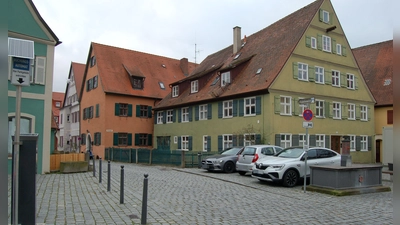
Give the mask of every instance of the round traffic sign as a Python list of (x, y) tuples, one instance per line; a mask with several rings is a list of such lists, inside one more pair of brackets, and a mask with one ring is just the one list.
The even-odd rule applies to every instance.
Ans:
[(304, 120), (308, 121), (312, 120), (313, 116), (313, 112), (309, 109), (305, 109), (303, 112), (303, 116)]

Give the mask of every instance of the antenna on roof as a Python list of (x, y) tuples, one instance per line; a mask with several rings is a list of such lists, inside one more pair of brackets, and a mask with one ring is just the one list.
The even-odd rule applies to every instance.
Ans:
[(197, 50), (196, 36), (195, 38), (195, 58), (194, 56), (195, 60), (195, 67), (197, 63), (197, 54), (202, 50)]

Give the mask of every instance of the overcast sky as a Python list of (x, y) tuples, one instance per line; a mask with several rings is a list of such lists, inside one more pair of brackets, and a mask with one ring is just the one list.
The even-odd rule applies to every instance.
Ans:
[[(63, 1), (53, 0), (33, 0), (40, 14), (62, 43), (56, 47), (55, 56), (53, 91), (64, 92), (71, 62), (86, 63), (91, 41), (99, 43), (177, 59), (186, 58), (190, 61), (199, 63), (207, 56), (232, 44), (233, 38), (233, 27), (240, 26), (242, 36), (248, 36), (268, 26), (295, 11), (313, 2), (313, 0), (201, 0), (194, 1), (182, 0), (67, 0)], [(393, 23), (391, 15), (392, 0), (331, 0), (336, 13), (342, 26), (351, 48), (354, 48), (393, 39)]]

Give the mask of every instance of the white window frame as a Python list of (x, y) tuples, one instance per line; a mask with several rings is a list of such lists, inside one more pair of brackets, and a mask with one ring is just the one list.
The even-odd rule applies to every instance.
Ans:
[(315, 101), (316, 109), (316, 115), (314, 115), (318, 118), (325, 118), (325, 101), (323, 100), (317, 100)]
[(185, 135), (186, 136), (181, 136), (181, 150), (189, 150), (189, 136)]
[(206, 104), (202, 105), (199, 105), (199, 120), (207, 120), (208, 110), (208, 105)]
[(341, 119), (342, 115), (341, 117), (341, 102), (333, 102), (332, 107), (333, 115), (333, 119)]
[(243, 140), (244, 146), (254, 145), (255, 143), (256, 134), (254, 133), (246, 133), (245, 135), (244, 133)]
[(329, 23), (330, 19), (330, 15), (328, 11), (323, 10), (323, 22), (325, 23)]
[(368, 136), (364, 135), (360, 135), (360, 145), (361, 145), (360, 147), (361, 151), (368, 151)]
[[(301, 116), (302, 118), (304, 110), (307, 109), (307, 104), (299, 104), (299, 116)], [(301, 99), (305, 99), (303, 98), (299, 98), (299, 100)]]
[(185, 107), (181, 108), (182, 112), (181, 110), (181, 122), (189, 122), (189, 107)]
[(223, 118), (232, 118), (233, 116), (233, 101), (231, 100), (227, 101), (223, 101)]
[(340, 87), (340, 71), (334, 70), (332, 70), (332, 86), (339, 87)]
[(192, 81), (191, 84), (191, 93), (197, 93), (198, 91), (198, 80), (194, 80), (196, 81)]
[(173, 110), (167, 110), (166, 115), (167, 113), (166, 122), (167, 123), (173, 123)]
[(177, 85), (175, 86), (173, 86), (172, 89), (172, 97), (177, 97), (179, 94), (179, 86)]
[(329, 36), (323, 35), (322, 36), (322, 50), (326, 52), (331, 52), (331, 38)]
[(325, 83), (324, 80), (324, 67), (316, 66), (315, 67), (315, 83), (323, 84)]
[(311, 48), (316, 49), (317, 49), (317, 39), (315, 37), (311, 37)]
[(223, 137), (223, 150), (233, 147), (233, 135), (231, 134), (224, 134)]
[(317, 134), (315, 135), (316, 141), (316, 146), (319, 147), (325, 147), (325, 135), (323, 134)]
[(203, 135), (203, 140), (202, 138), (203, 142), (203, 152), (207, 152), (209, 150), (207, 149), (208, 143), (208, 135)]
[(356, 119), (355, 112), (356, 105), (352, 103), (348, 103), (347, 108), (348, 106), (348, 120), (354, 120)]
[(308, 81), (308, 64), (303, 63), (299, 62), (298, 63), (298, 80)]
[[(292, 97), (288, 96), (280, 96), (280, 115), (292, 115)], [(281, 101), (284, 100), (284, 102)]]
[(159, 111), (161, 112), (157, 112), (157, 124), (163, 124), (163, 111)]
[(341, 44), (336, 44), (335, 48), (336, 46), (336, 51), (337, 55), (342, 55), (342, 48)]
[(363, 121), (368, 121), (368, 109), (367, 105), (360, 105), (360, 120)]
[(347, 73), (346, 78), (347, 76), (347, 88), (350, 89), (354, 89), (355, 87), (355, 78), (354, 74)]
[(299, 146), (304, 146), (306, 143), (306, 135), (304, 134), (299, 134)]
[(230, 76), (230, 71), (226, 72), (225, 72), (221, 74), (221, 87), (223, 87), (229, 84), (230, 84), (231, 81)]
[[(288, 134), (282, 133), (284, 134), (280, 134), (281, 138), (280, 142), (281, 142), (280, 146), (284, 148), (291, 147), (292, 139), (292, 134)], [(283, 137), (285, 138), (282, 138)]]
[(244, 101), (244, 116), (252, 116), (256, 115), (256, 99), (255, 97), (251, 97), (249, 98), (245, 98)]
[(178, 137), (176, 136), (174, 136), (174, 144), (177, 144), (178, 142)]
[(354, 135), (348, 135), (350, 139), (350, 151), (356, 151), (356, 136)]

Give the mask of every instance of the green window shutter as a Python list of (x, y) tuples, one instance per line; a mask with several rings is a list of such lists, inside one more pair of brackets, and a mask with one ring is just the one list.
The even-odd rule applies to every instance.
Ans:
[(347, 78), (346, 74), (342, 73), (340, 73), (340, 79), (341, 87), (346, 88), (347, 86)]
[(135, 142), (134, 142), (136, 146), (139, 146), (140, 144), (140, 134), (136, 133), (135, 136)]
[(148, 118), (152, 118), (152, 107), (150, 106), (148, 106)]
[(361, 149), (361, 137), (360, 136), (356, 136), (356, 151), (360, 151)]
[(293, 77), (294, 79), (298, 79), (298, 66), (297, 62), (293, 62)]
[(218, 135), (218, 150), (219, 152), (222, 151), (222, 147), (223, 149), (222, 144), (222, 135)]
[(96, 117), (99, 117), (99, 104), (96, 104)]
[[(154, 124), (157, 124), (158, 120), (157, 122), (158, 118), (158, 113), (159, 112), (155, 111), (154, 122)], [(164, 117), (163, 118), (164, 120)], [(163, 123), (164, 123), (164, 122), (163, 121)]]
[(343, 56), (347, 56), (347, 48), (343, 46), (342, 47), (342, 54)]
[(281, 139), (281, 135), (279, 134), (275, 134), (275, 144), (276, 146), (280, 146), (281, 142), (280, 144)]
[(293, 99), (295, 98), (291, 98), (292, 111), (292, 115), (296, 115), (295, 112), (296, 108), (295, 110), (296, 107), (294, 106), (297, 104), (295, 100)]
[(140, 117), (141, 116), (140, 111), (140, 105), (136, 105), (136, 117)]
[(310, 141), (309, 146), (316, 146), (316, 136), (314, 135), (309, 135), (309, 143)]
[(188, 139), (188, 145), (189, 151), (192, 151), (192, 136), (189, 136)]
[(90, 119), (90, 117), (89, 112), (90, 112), (88, 107), (87, 109), (86, 107), (86, 118), (89, 119)]
[(331, 109), (330, 105), (332, 105), (328, 102), (324, 102), (325, 106), (324, 104), (325, 108), (325, 118), (331, 118), (333, 117), (331, 113)]
[(311, 37), (310, 36), (306, 36), (305, 39), (306, 43), (306, 47), (309, 47), (310, 49), (311, 45)]
[(181, 149), (181, 136), (178, 136), (178, 149)]
[(275, 95), (274, 98), (274, 113), (276, 114), (280, 114), (280, 96)]
[(208, 108), (207, 112), (208, 116), (208, 119), (212, 119), (212, 104), (210, 104), (212, 103), (208, 104)]
[(207, 152), (210, 152), (211, 150), (211, 136), (207, 136)]
[(198, 121), (199, 119), (199, 105), (196, 105), (195, 108), (195, 121)]
[[(162, 121), (165, 125), (166, 121), (166, 111), (163, 111), (162, 113), (163, 117)], [(155, 117), (156, 120), (156, 113), (154, 117)]]
[(256, 134), (255, 137), (255, 144), (261, 144), (261, 135), (260, 134)]
[(152, 138), (152, 134), (148, 134), (147, 139), (148, 137), (148, 146), (152, 146), (152, 142), (153, 142)]
[(132, 104), (128, 104), (128, 117), (132, 117)]
[(84, 108), (83, 111), (83, 120), (86, 120), (86, 108)]
[(222, 118), (223, 117), (222, 102), (218, 102), (218, 118)]
[(118, 146), (118, 138), (119, 140), (118, 136), (119, 137), (118, 133), (114, 133), (113, 136), (113, 144), (114, 146)]
[(317, 34), (317, 48), (318, 50), (322, 50), (322, 35), (321, 34)]
[(333, 53), (337, 54), (336, 53), (336, 40), (332, 38), (331, 40), (332, 48), (331, 46), (332, 52)]
[(98, 145), (101, 145), (101, 133), (99, 131), (98, 136)]
[(299, 146), (299, 135), (292, 135), (292, 146)]
[(181, 108), (177, 109), (178, 111), (178, 123), (181, 123), (181, 113), (182, 109)]
[(176, 111), (180, 109), (173, 109), (173, 122), (174, 122), (178, 121), (176, 119)]
[(356, 120), (362, 119), (361, 118), (360, 106), (358, 105), (356, 105), (355, 110)]
[(327, 70), (324, 71), (325, 75), (324, 73), (325, 77), (324, 77), (325, 79), (325, 84), (330, 85), (332, 84), (332, 76), (331, 71)]
[(314, 82), (315, 80), (315, 68), (310, 66), (308, 66), (308, 79), (310, 82)]
[(86, 90), (88, 93), (89, 89), (89, 81), (91, 80), (87, 80), (86, 85)]
[(192, 107), (190, 107), (192, 106), (188, 107), (188, 117), (190, 123), (192, 120)]
[(368, 136), (367, 142), (368, 141), (367, 145), (369, 145), (367, 147), (368, 151), (372, 150), (372, 136)]
[(330, 143), (330, 136), (329, 135), (325, 135), (325, 147), (327, 148), (331, 148)]
[(237, 117), (237, 112), (238, 104), (238, 100), (236, 99), (234, 100), (233, 101), (233, 108), (232, 109), (233, 113), (233, 117)]
[(371, 119), (371, 115), (370, 117), (371, 113), (370, 107), (367, 107), (367, 120), (370, 121)]
[(120, 108), (119, 103), (115, 103), (115, 115), (118, 116), (119, 116), (119, 110)]
[(355, 77), (354, 81), (355, 85), (355, 90), (358, 90), (358, 79), (355, 75), (354, 79)]
[(233, 135), (232, 140), (232, 142), (233, 146), (237, 146), (237, 135)]
[(128, 133), (127, 135), (128, 139), (127, 145), (130, 146), (132, 145), (132, 133)]
[(261, 113), (261, 96), (256, 96), (256, 115), (260, 115)]
[(341, 107), (341, 112), (342, 120), (346, 120), (348, 117), (348, 111), (346, 111), (347, 105), (348, 104), (343, 104), (342, 102)]
[(323, 22), (323, 9), (319, 9), (319, 21), (322, 22)]
[(244, 116), (244, 99), (239, 99), (239, 117), (242, 116)]
[(297, 98), (293, 98), (293, 105), (294, 115), (300, 115), (300, 105), (299, 107), (298, 101), (299, 99)]
[(329, 24), (332, 25), (333, 23), (333, 16), (331, 15), (333, 15), (330, 11), (329, 16)]

